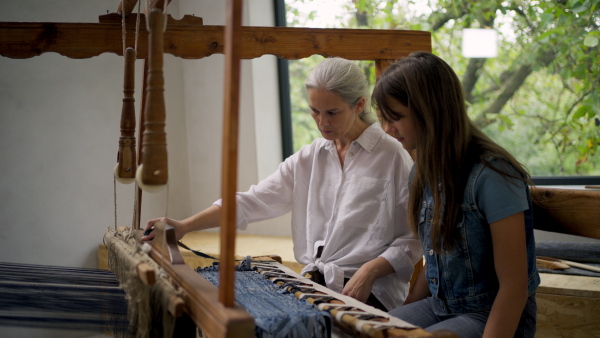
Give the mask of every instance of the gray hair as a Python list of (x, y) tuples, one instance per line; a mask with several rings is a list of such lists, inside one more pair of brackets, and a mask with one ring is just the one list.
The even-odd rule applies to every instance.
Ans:
[(305, 81), (305, 85), (306, 89), (313, 89), (326, 90), (338, 95), (353, 108), (361, 97), (366, 99), (364, 110), (359, 114), (359, 118), (364, 122), (370, 125), (375, 122), (368, 109), (369, 93), (369, 85), (365, 75), (355, 62), (338, 57), (327, 58), (319, 63), (311, 72)]

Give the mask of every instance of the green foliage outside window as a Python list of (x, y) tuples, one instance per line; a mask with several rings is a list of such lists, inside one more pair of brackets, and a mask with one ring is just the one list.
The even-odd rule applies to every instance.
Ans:
[[(346, 28), (424, 30), (432, 33), (433, 52), (446, 60), (456, 71), (463, 83), (468, 101), (470, 116), (487, 134), (510, 151), (536, 176), (600, 176), (599, 147), (600, 143), (600, 0), (570, 0), (536, 1), (522, 0), (500, 1), (434, 0), (402, 0), (394, 1), (372, 0), (339, 0), (341, 10), (335, 15), (330, 28)], [(290, 71), (294, 151), (320, 136), (309, 113), (303, 82), (309, 72), (323, 57), (314, 56), (307, 59), (290, 62)], [(461, 31), (465, 28), (494, 28), (499, 34), (498, 57), (489, 59), (471, 59), (463, 57), (461, 51)], [(298, 9), (312, 1), (287, 1), (288, 26), (316, 27), (311, 23), (318, 17), (318, 12), (303, 12)], [(371, 82), (376, 81), (372, 63), (362, 63)]]

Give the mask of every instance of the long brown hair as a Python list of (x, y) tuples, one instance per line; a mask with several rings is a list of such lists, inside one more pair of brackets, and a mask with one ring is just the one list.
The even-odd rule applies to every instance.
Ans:
[[(507, 151), (488, 137), (474, 125), (467, 115), (463, 88), (455, 72), (445, 61), (431, 53), (425, 52), (415, 52), (388, 67), (381, 75), (376, 82), (372, 98), (373, 105), (378, 110), (383, 121), (393, 121), (399, 119), (386, 103), (390, 97), (412, 110), (416, 139), (415, 169), (410, 192), (408, 210), (409, 223), (414, 233), (418, 235), (419, 215), (426, 188), (429, 188), (434, 200), (431, 237), (434, 250), (440, 254), (442, 250), (451, 251), (455, 246), (454, 231), (462, 216), (461, 206), (468, 177), (474, 164), (481, 161), (505, 177), (519, 179), (529, 183), (529, 175), (523, 166)], [(500, 165), (493, 165), (489, 162), (491, 158), (502, 158)], [(518, 171), (517, 176), (510, 168), (510, 164)]]

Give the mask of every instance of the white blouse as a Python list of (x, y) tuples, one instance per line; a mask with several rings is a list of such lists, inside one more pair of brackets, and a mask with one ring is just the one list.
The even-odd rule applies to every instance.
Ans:
[[(334, 142), (319, 137), (310, 145), (305, 146), (281, 163), (277, 171), (245, 192), (237, 193), (237, 228), (243, 230), (251, 223), (277, 217), (291, 211), (291, 224), (295, 258), (300, 263), (306, 265), (301, 274), (317, 270), (323, 274), (328, 287), (337, 292), (342, 292), (345, 278), (350, 278), (363, 264), (380, 256), (386, 259), (393, 267), (396, 273), (376, 280), (372, 292), (389, 310), (403, 304), (408, 292), (408, 286), (414, 265), (422, 256), (421, 244), (412, 234), (407, 224), (408, 176), (413, 163), (409, 155), (399, 142), (385, 133), (377, 122), (366, 129), (360, 137), (351, 144), (342, 168)], [(317, 251), (322, 245), (323, 249), (320, 259), (316, 257)], [(220, 199), (214, 204), (221, 205)]]

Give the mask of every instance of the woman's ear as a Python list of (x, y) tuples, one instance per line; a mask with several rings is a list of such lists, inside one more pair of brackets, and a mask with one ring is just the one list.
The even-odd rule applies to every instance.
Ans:
[(362, 113), (365, 108), (366, 103), (366, 99), (363, 97), (361, 97), (357, 102), (355, 106), (355, 113), (358, 114)]

